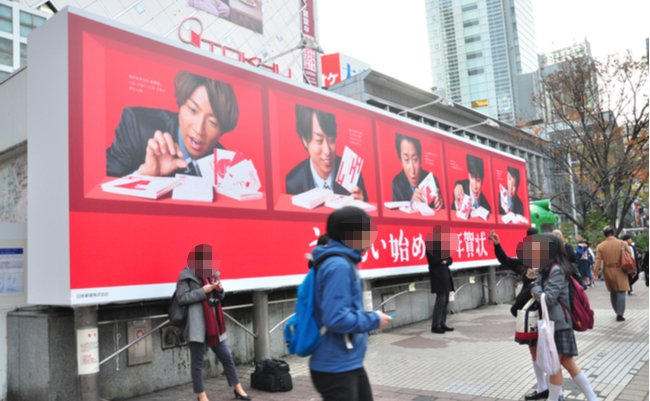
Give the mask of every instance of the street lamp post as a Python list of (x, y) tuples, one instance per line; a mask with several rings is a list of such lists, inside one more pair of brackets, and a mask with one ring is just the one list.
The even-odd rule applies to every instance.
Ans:
[(488, 118), (481, 122), (464, 127), (457, 128), (451, 131), (452, 133), (470, 128), (476, 127), (482, 125), (487, 125), (494, 128), (498, 128), (500, 127), (498, 123), (497, 122), (493, 120)]
[(398, 115), (404, 115), (409, 112), (432, 105), (437, 104), (441, 104), (450, 107), (454, 107), (454, 103), (447, 99), (441, 96), (438, 97), (438, 98), (430, 102), (411, 108), (403, 110), (398, 113)]

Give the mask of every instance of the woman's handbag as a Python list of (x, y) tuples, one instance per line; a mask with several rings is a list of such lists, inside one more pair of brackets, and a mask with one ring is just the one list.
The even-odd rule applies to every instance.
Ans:
[(178, 302), (176, 291), (175, 291), (171, 298), (170, 303), (168, 307), (168, 317), (171, 325), (182, 329), (186, 326), (188, 314), (188, 310), (187, 305), (180, 305)]
[(552, 375), (557, 373), (560, 371), (561, 367), (554, 337), (555, 331), (554, 326), (554, 322), (550, 320), (547, 304), (545, 299), (546, 295), (542, 293), (541, 301), (542, 319), (538, 321), (538, 334), (536, 364), (548, 375)]
[(515, 339), (517, 342), (526, 341), (537, 340), (538, 336), (538, 320), (539, 314), (535, 299), (531, 297), (529, 301), (520, 309), (517, 312), (516, 322)]
[(636, 263), (633, 257), (630, 253), (625, 250), (625, 245), (621, 240), (621, 251), (619, 261), (619, 265), (624, 272), (629, 275), (636, 275)]

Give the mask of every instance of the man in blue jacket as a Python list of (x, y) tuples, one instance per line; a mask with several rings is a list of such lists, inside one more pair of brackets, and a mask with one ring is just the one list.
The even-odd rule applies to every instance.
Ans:
[(321, 342), (312, 355), (309, 362), (311, 376), (315, 387), (325, 401), (372, 401), (373, 397), (368, 377), (363, 365), (368, 339), (368, 332), (377, 328), (382, 329), (391, 321), (391, 317), (379, 311), (365, 311), (363, 307), (361, 281), (356, 265), (361, 259), (361, 253), (372, 244), (372, 234), (370, 218), (363, 210), (355, 207), (344, 207), (333, 212), (328, 218), (327, 225), (328, 245), (318, 245), (313, 252), (313, 259), (317, 264), (315, 296), (315, 313), (320, 322), (326, 329)]

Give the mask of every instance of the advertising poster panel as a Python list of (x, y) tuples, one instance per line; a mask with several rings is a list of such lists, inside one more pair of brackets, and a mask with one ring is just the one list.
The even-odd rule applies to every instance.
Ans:
[[(67, 301), (49, 299), (41, 284), (30, 285), (39, 303), (81, 305), (169, 297), (190, 250), (199, 243), (210, 243), (220, 263), (221, 279), (230, 291), (298, 285), (307, 270), (305, 256), (325, 229), (325, 219), (332, 210), (349, 204), (363, 208), (372, 216), (378, 229), (377, 239), (364, 255), (360, 273), (365, 277), (380, 277), (426, 271), (425, 240), (435, 225), (449, 226), (454, 236), (454, 269), (494, 264), (494, 254), (487, 237), (490, 229), (497, 227), (507, 252), (513, 253), (517, 242), (524, 236), (526, 223), (497, 220), (499, 187), (512, 188), (523, 204), (522, 216), (529, 218), (526, 194), (526, 169), (523, 161), (352, 101), (239, 63), (214, 58), (184, 47), (104, 24), (83, 13), (69, 11), (52, 19), (67, 18), (66, 39), (42, 30), (32, 51), (37, 52), (50, 40), (68, 40), (68, 94), (60, 98), (69, 99), (67, 121), (46, 132), (30, 132), (31, 155), (47, 154), (48, 150), (38, 139), (67, 143), (69, 155), (64, 167), (34, 169), (38, 183), (67, 177), (70, 204), (66, 203), (68, 238), (39, 237), (34, 243), (65, 249), (60, 260), (53, 261), (56, 272), (39, 263), (30, 267), (36, 278), (59, 276), (55, 286), (64, 286)], [(457, 216), (468, 196), (471, 200), (473, 175), (476, 168), (476, 158), (482, 162), (479, 203), (471, 203), (465, 219)], [(513, 215), (520, 210), (515, 198), (504, 205)], [(488, 210), (478, 215), (472, 215), (472, 208)], [(518, 187), (508, 175), (515, 175), (519, 174)], [(46, 233), (34, 228), (35, 238)], [(28, 249), (36, 255), (41, 245)]]

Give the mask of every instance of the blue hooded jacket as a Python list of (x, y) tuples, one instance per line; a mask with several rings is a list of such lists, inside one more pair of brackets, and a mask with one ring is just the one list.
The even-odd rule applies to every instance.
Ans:
[[(374, 312), (364, 311), (362, 299), (362, 286), (356, 265), (361, 259), (361, 252), (350, 248), (340, 242), (330, 239), (328, 245), (316, 247), (313, 252), (313, 260), (317, 260), (330, 253), (337, 252), (347, 254), (354, 265), (342, 256), (331, 256), (317, 267), (315, 293), (316, 305), (316, 315), (327, 329), (320, 344), (311, 357), (309, 363), (310, 369), (318, 372), (331, 373), (346, 372), (362, 368), (368, 341), (368, 332), (378, 328), (380, 323), (379, 316)], [(348, 334), (353, 348), (347, 349), (344, 334)]]

